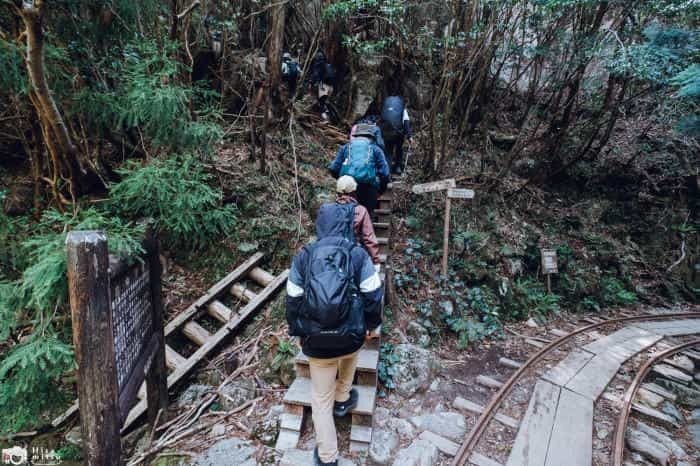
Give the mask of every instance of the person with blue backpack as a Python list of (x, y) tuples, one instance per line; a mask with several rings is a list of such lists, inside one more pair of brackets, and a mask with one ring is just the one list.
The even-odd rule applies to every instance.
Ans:
[(357, 127), (350, 142), (342, 146), (338, 151), (334, 160), (328, 168), (334, 178), (346, 175), (353, 177), (357, 183), (357, 201), (366, 208), (371, 217), (377, 204), (378, 196), (385, 191), (390, 180), (390, 173), (389, 166), (383, 151), (375, 142), (375, 132), (370, 126), (362, 124)]
[(359, 351), (365, 341), (379, 336), (383, 290), (381, 279), (367, 251), (357, 244), (355, 237), (355, 203), (336, 203), (323, 204), (316, 221), (317, 241), (303, 248), (294, 258), (287, 283), (286, 314), (290, 335), (300, 337), (303, 353), (308, 356), (311, 382), (311, 408), (316, 441), (313, 460), (316, 466), (337, 466), (338, 448), (337, 433), (333, 417), (344, 417), (358, 405), (359, 393), (352, 387)]
[(400, 175), (404, 168), (404, 158), (403, 147), (404, 139), (408, 139), (410, 145), (411, 144), (412, 134), (409, 115), (403, 98), (397, 95), (392, 95), (385, 99), (383, 105), (380, 125), (385, 143), (385, 151), (391, 165), (391, 173)]

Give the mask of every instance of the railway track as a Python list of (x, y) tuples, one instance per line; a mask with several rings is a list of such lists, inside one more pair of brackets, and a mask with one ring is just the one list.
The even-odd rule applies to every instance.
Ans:
[[(482, 412), (454, 457), (453, 466), (473, 464), (479, 466), (498, 466), (502, 464), (476, 450), (492, 422), (500, 422), (518, 430), (505, 466), (529, 465), (556, 466), (587, 466), (592, 464), (592, 420), (595, 403), (624, 364), (636, 355), (669, 338), (700, 333), (700, 312), (685, 312), (632, 316), (610, 319), (584, 319), (589, 324), (568, 332), (557, 330), (551, 332), (560, 337), (547, 343), (542, 343), (539, 339), (530, 341), (538, 350), (524, 362), (501, 360), (502, 364), (516, 369), (504, 383), (489, 377), (480, 377), (479, 383), (499, 389), (484, 408), (470, 402), (474, 407), (466, 409)], [(593, 341), (579, 348), (578, 345), (553, 367), (537, 377), (527, 410), (519, 422), (501, 412), (506, 401), (521, 382), (531, 382), (533, 373), (558, 349), (586, 335), (594, 337)], [(696, 340), (678, 345), (649, 359), (639, 371), (622, 401), (622, 410), (615, 439), (614, 466), (621, 466), (624, 453), (624, 432), (634, 397), (650, 367), (656, 362), (700, 342)], [(598, 338), (597, 331), (611, 327), (617, 330)]]

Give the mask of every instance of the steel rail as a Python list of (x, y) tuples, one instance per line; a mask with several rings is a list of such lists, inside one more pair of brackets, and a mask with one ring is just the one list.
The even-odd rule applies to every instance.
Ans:
[(618, 419), (614, 438), (613, 461), (613, 466), (622, 466), (624, 458), (625, 446), (625, 434), (634, 397), (654, 364), (690, 347), (700, 345), (700, 338), (695, 340), (678, 345), (663, 351), (649, 358), (640, 368), (624, 396), (623, 401), (623, 407)]
[(451, 466), (466, 466), (470, 456), (495, 413), (499, 409), (501, 404), (511, 392), (515, 385), (528, 369), (537, 363), (542, 358), (577, 335), (608, 325), (630, 322), (695, 318), (700, 317), (700, 312), (688, 312), (686, 313), (674, 313), (626, 317), (606, 320), (577, 329), (557, 339), (540, 349), (519, 368), (511, 376), (491, 399), (472, 430), (468, 434), (454, 458)]

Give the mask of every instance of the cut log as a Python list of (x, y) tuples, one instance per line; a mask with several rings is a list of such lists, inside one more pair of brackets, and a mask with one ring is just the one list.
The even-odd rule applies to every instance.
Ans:
[(262, 287), (265, 287), (275, 279), (274, 275), (258, 267), (256, 267), (250, 271), (248, 276)]
[(207, 308), (208, 314), (217, 320), (223, 323), (227, 323), (231, 318), (233, 314), (233, 311), (218, 300), (214, 300), (209, 304)]
[(193, 342), (199, 346), (203, 346), (210, 337), (213, 335), (209, 332), (198, 324), (193, 321), (186, 324), (183, 328), (183, 334), (189, 338)]
[(173, 349), (167, 345), (165, 347), (166, 364), (168, 368), (172, 370), (176, 370), (178, 366), (182, 365), (187, 360), (183, 357)]
[(253, 301), (257, 296), (254, 292), (240, 284), (237, 283), (232, 286), (230, 290), (231, 294), (237, 298), (247, 302)]

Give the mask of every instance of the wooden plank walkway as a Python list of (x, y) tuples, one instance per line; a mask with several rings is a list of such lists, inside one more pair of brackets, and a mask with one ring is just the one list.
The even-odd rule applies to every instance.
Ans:
[(517, 435), (506, 466), (524, 466), (545, 465), (549, 443), (555, 419), (555, 415), (561, 390), (559, 386), (543, 380), (538, 380), (523, 420)]
[(555, 417), (554, 425), (548, 448), (545, 466), (592, 466), (593, 401), (566, 389), (562, 389), (560, 395)]

